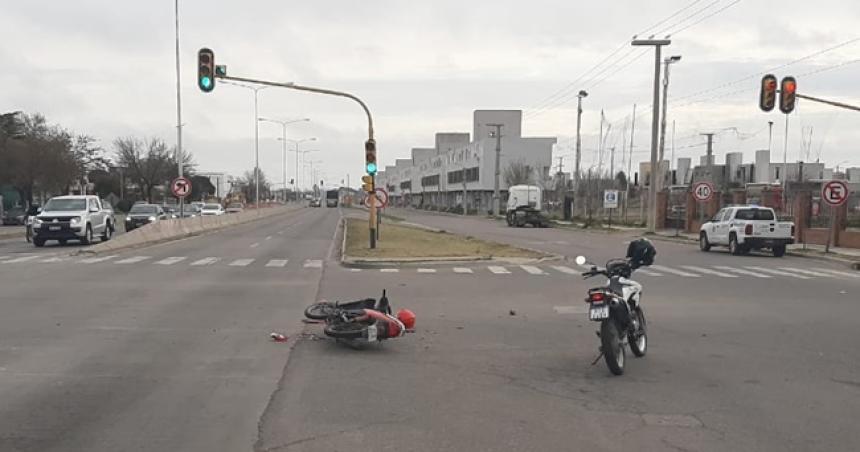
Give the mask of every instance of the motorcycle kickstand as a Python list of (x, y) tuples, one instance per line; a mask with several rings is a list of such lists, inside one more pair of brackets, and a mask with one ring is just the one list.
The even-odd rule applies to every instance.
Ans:
[(597, 364), (604, 355), (603, 351), (601, 350), (600, 354), (597, 357), (591, 364), (591, 366), (593, 366)]

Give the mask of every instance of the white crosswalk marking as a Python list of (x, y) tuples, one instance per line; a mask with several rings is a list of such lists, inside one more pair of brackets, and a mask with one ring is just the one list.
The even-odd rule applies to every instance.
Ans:
[(206, 266), (211, 265), (219, 261), (221, 259), (217, 257), (207, 257), (202, 259), (195, 261), (190, 264), (192, 266)]
[(453, 270), (455, 273), (462, 274), (472, 274), (473, 272), (474, 271), (470, 268), (462, 267), (454, 267)]
[(421, 268), (417, 269), (418, 274), (419, 273), (436, 273), (437, 271), (436, 269), (424, 268)]
[(673, 274), (678, 276), (696, 278), (700, 277), (700, 275), (682, 271), (678, 270), (668, 267), (657, 265), (651, 265), (650, 267), (657, 270), (667, 273)]
[(663, 276), (663, 274), (644, 269), (641, 268), (636, 270), (636, 273), (643, 274), (649, 276), (658, 277)]
[(712, 275), (724, 278), (737, 278), (737, 276), (735, 275), (722, 272), (703, 267), (683, 265), (680, 267), (693, 271), (697, 271), (701, 273), (706, 274)]
[(395, 268), (384, 268), (379, 270), (381, 271), (379, 272), (386, 273), (398, 273), (399, 271), (399, 269)]
[(564, 266), (553, 266), (551, 267), (562, 273), (573, 275), (578, 275), (582, 273), (572, 268)]
[(307, 268), (322, 268), (322, 260), (306, 260), (304, 263), (304, 267)]
[(35, 255), (31, 256), (25, 256), (16, 258), (9, 260), (3, 261), (4, 264), (15, 263), (19, 263), (31, 261), (36, 259), (40, 257), (41, 256)]
[(7, 260), (5, 259), (9, 259), (12, 257), (10, 256), (0, 256), (0, 261)]
[(255, 259), (238, 259), (233, 261), (228, 265), (232, 266), (237, 267), (244, 267), (249, 265), (254, 262)]
[(267, 241), (272, 239), (272, 236), (268, 236), (264, 239)]
[(259, 246), (259, 243), (254, 243), (250, 245), (250, 248), (255, 248)]
[(180, 262), (186, 259), (186, 257), (170, 257), (163, 259), (154, 263), (154, 264), (163, 265), (172, 265), (176, 263)]
[(289, 260), (285, 259), (271, 259), (266, 265), (266, 267), (274, 267), (281, 268), (286, 266)]
[(814, 268), (814, 270), (838, 275), (843, 276), (855, 278), (860, 278), (860, 273), (853, 273), (823, 268)]
[(714, 268), (731, 272), (759, 278), (771, 278), (771, 276), (760, 273), (755, 272), (739, 268), (735, 268), (727, 266), (715, 266)]
[(489, 266), (488, 268), (492, 273), (497, 274), (510, 274), (510, 270), (509, 272), (505, 267), (497, 266)]
[(135, 256), (133, 257), (132, 257), (116, 261), (117, 264), (132, 264), (141, 262), (145, 260), (150, 259), (150, 256)]
[(520, 268), (521, 268), (528, 273), (534, 275), (548, 275), (543, 270), (537, 267), (529, 265), (521, 265)]
[(783, 267), (779, 269), (793, 272), (800, 273), (806, 275), (821, 277), (836, 277), (834, 275), (818, 272), (797, 268)]
[(69, 258), (65, 257), (53, 257), (40, 261), (42, 263), (55, 263), (64, 262), (69, 260)]
[(112, 259), (116, 257), (118, 257), (114, 255), (110, 255), (112, 256), (107, 256), (90, 258), (84, 259), (80, 261), (81, 263), (88, 264), (103, 262)]
[(778, 270), (768, 268), (753, 266), (747, 266), (746, 268), (757, 271), (779, 276), (785, 276), (794, 278), (799, 279), (810, 279), (810, 277)]
[(349, 270), (351, 271), (349, 272), (360, 272), (363, 270), (358, 268), (353, 268)]

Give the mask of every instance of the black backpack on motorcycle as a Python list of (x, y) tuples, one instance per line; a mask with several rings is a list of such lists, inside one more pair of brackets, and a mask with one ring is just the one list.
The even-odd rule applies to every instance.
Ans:
[(656, 249), (648, 239), (642, 238), (631, 241), (628, 247), (626, 257), (630, 259), (630, 263), (633, 268), (637, 268), (643, 266), (649, 266), (653, 264), (656, 253)]

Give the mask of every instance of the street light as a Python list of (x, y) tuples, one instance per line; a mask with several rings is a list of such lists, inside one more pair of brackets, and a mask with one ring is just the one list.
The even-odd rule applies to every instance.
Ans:
[(279, 140), (283, 142), (283, 175), (284, 197), (284, 202), (286, 202), (286, 183), (287, 165), (286, 161), (287, 157), (287, 145), (286, 132), (288, 124), (300, 122), (309, 122), (310, 118), (305, 118), (283, 121), (266, 118), (258, 118), (258, 121), (263, 122), (269, 122), (279, 124), (282, 126), (282, 136)]
[(581, 128), (582, 104), (582, 99), (588, 96), (588, 93), (584, 90), (580, 90), (577, 96), (578, 100), (577, 119), (576, 142), (575, 165), (575, 188), (578, 190), (580, 178), (581, 146), (581, 137), (580, 132)]
[[(664, 59), (663, 97), (662, 102), (662, 113), (660, 137), (658, 164), (659, 176), (658, 181), (660, 185), (658, 188), (662, 188), (662, 182), (664, 181), (665, 177), (662, 170), (662, 162), (664, 158), (667, 110), (667, 98), (670, 70), (669, 71), (670, 65), (678, 62), (681, 60), (681, 56), (676, 55)], [(672, 163), (670, 160), (670, 168)]]
[(258, 97), (258, 92), (269, 87), (270, 86), (250, 86), (223, 80), (223, 83), (252, 90), (254, 91), (254, 115), (255, 137), (255, 209), (259, 209), (259, 134)]
[(317, 137), (304, 138), (306, 139), (297, 140), (289, 139), (287, 140), (295, 145), (295, 149), (296, 150), (292, 151), (296, 153), (296, 171), (295, 169), (296, 177), (296, 185), (298, 188), (299, 184), (299, 144), (310, 141), (317, 141)]
[(651, 153), (649, 199), (649, 210), (647, 231), (653, 233), (656, 228), (656, 205), (657, 193), (656, 189), (657, 179), (657, 170), (656, 172), (658, 153), (658, 133), (660, 113), (660, 69), (662, 47), (672, 44), (670, 39), (652, 39), (640, 40), (634, 39), (631, 43), (632, 46), (653, 46), (655, 49), (655, 70), (653, 100)]

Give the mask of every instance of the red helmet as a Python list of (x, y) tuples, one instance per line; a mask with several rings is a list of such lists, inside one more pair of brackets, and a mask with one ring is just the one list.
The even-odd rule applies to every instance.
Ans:
[(398, 311), (396, 316), (399, 321), (402, 322), (407, 329), (414, 329), (416, 317), (414, 313), (407, 309), (402, 309)]

